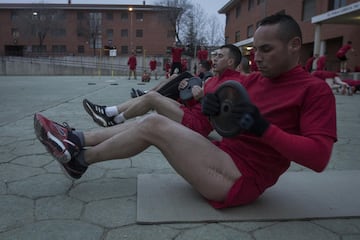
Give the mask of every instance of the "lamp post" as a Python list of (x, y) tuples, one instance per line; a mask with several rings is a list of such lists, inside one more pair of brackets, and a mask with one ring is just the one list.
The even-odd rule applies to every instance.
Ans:
[(130, 13), (130, 32), (129, 30), (130, 38), (130, 51), (132, 51), (133, 47), (133, 29), (132, 31), (133, 27), (133, 8), (131, 7), (129, 7), (128, 10)]

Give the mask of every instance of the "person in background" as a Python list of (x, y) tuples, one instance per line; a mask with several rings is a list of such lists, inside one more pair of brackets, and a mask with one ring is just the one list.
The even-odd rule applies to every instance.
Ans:
[(148, 73), (146, 69), (145, 69), (142, 76), (142, 82), (149, 82), (151, 78), (149, 73)]
[(197, 52), (197, 58), (199, 63), (203, 61), (208, 60), (208, 50), (206, 49), (204, 45), (201, 45), (199, 50)]
[(320, 58), (317, 59), (316, 66), (316, 70), (321, 71), (327, 70), (326, 69), (326, 54), (323, 55), (318, 57)]
[(136, 71), (137, 61), (136, 56), (134, 52), (132, 52), (131, 56), (129, 56), (127, 64), (129, 68), (129, 73), (128, 80), (130, 80), (132, 75), (133, 75), (135, 81), (137, 79), (136, 75)]
[(335, 89), (336, 91), (337, 92), (341, 92), (342, 95), (348, 94), (350, 97), (354, 93), (357, 86), (358, 85), (360, 85), (360, 81), (357, 83), (351, 80), (343, 81), (337, 73), (335, 72), (323, 70), (312, 71), (312, 75), (323, 80), (328, 84), (331, 89)]
[(347, 72), (347, 59), (348, 61), (347, 53), (350, 51), (355, 51), (353, 47), (352, 46), (352, 41), (349, 41), (344, 45), (336, 52), (336, 56), (340, 61), (340, 72)]
[(171, 50), (172, 56), (172, 62), (170, 76), (173, 74), (174, 74), (175, 69), (178, 69), (178, 73), (182, 73), (183, 69), (182, 68), (182, 61), (181, 63), (182, 54), (185, 50), (185, 48), (179, 46), (181, 45), (176, 42), (174, 42)]
[(157, 62), (155, 58), (156, 57), (152, 57), (149, 63), (150, 73), (151, 76), (154, 75), (156, 81), (157, 79)]

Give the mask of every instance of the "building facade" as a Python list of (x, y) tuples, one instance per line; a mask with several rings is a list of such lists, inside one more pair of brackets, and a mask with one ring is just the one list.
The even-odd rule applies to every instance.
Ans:
[[(355, 0), (295, 0), (291, 1), (275, 0), (230, 0), (218, 12), (226, 15), (225, 39), (227, 43), (233, 43), (240, 47), (245, 55), (249, 54), (253, 39), (253, 35), (261, 19), (267, 16), (277, 13), (285, 13), (291, 15), (299, 24), (302, 30), (303, 36), (303, 46), (301, 58), (302, 65), (309, 57), (316, 53), (320, 55), (326, 55), (326, 70), (338, 71), (339, 66), (338, 61), (335, 55), (337, 50), (348, 41), (352, 41), (354, 49), (359, 51), (360, 43), (360, 38), (356, 37), (360, 35), (360, 2)], [(349, 56), (348, 66), (352, 72), (360, 65), (360, 55), (355, 52)], [(320, 15), (329, 15), (328, 21), (318, 22), (312, 20)], [(329, 21), (332, 17), (335, 21)]]
[(145, 0), (143, 5), (105, 5), (83, 4), (71, 4), (70, 0), (68, 4), (0, 4), (0, 20), (1, 24), (0, 33), (0, 56), (94, 56), (109, 55), (116, 56), (127, 55), (134, 51), (139, 55), (154, 56), (164, 56), (169, 50), (175, 38), (175, 25), (168, 21), (169, 14), (176, 15), (179, 9), (159, 6), (145, 5)]

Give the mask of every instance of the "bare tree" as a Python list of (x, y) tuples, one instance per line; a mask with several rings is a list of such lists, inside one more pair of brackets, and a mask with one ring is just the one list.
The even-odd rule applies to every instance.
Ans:
[(184, 19), (188, 18), (189, 9), (193, 6), (192, 5), (188, 0), (162, 0), (155, 4), (162, 6), (170, 8), (166, 11), (165, 10), (163, 16), (170, 24), (173, 28), (172, 30), (175, 38), (177, 42), (182, 42), (182, 40), (180, 36), (181, 35), (181, 31), (185, 22)]
[(206, 33), (208, 44), (210, 46), (216, 46), (223, 45), (225, 42), (225, 35), (224, 30), (225, 28), (223, 24), (221, 24), (221, 23), (216, 16), (215, 14), (214, 16), (212, 16), (208, 19), (208, 23), (205, 31)]
[(44, 42), (49, 33), (52, 32), (55, 34), (63, 29), (64, 23), (64, 12), (60, 10), (47, 8), (42, 4), (34, 5), (34, 8), (31, 10), (20, 10), (16, 13), (17, 17), (15, 23), (15, 25), (19, 31), (20, 35), (27, 39), (37, 38), (39, 43), (37, 51), (41, 52), (45, 51)]
[(85, 15), (83, 14), (85, 13), (79, 13), (78, 18), (78, 24), (77, 28), (78, 36), (84, 37), (89, 43), (90, 47), (93, 48), (93, 54), (95, 57), (96, 53), (96, 49), (98, 49), (102, 48), (102, 14), (98, 12), (92, 12)]
[(224, 27), (216, 16), (207, 16), (204, 12), (203, 8), (198, 4), (194, 4), (187, 0), (163, 0), (157, 3), (157, 4), (162, 6), (173, 7), (174, 11), (178, 11), (178, 14), (174, 14), (174, 12), (168, 11), (164, 17), (173, 24), (171, 25), (175, 26), (174, 33), (176, 40), (187, 45), (192, 53), (194, 52), (199, 45), (208, 45), (212, 46), (217, 45), (222, 45), (224, 42)]

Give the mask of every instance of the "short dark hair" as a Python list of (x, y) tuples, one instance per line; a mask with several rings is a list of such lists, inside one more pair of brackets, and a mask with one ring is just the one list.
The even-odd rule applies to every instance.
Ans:
[(239, 65), (242, 59), (242, 54), (239, 48), (232, 44), (226, 44), (222, 46), (221, 45), (220, 49), (225, 48), (229, 49), (230, 57), (231, 57), (235, 60), (234, 65), (235, 68)]
[(289, 41), (293, 38), (295, 37), (299, 37), (302, 43), (302, 33), (299, 24), (289, 15), (279, 13), (277, 14), (271, 15), (261, 20), (259, 26), (272, 25), (278, 24), (280, 25), (279, 36), (284, 42), (288, 42)]
[(210, 71), (211, 67), (211, 65), (209, 61), (207, 60), (202, 60), (200, 63), (201, 66), (205, 69), (207, 70), (205, 71)]

